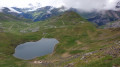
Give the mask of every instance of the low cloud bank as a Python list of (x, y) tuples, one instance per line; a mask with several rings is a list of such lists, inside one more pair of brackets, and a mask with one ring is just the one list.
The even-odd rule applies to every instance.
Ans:
[(108, 10), (116, 10), (116, 6), (117, 4), (120, 0), (64, 0), (63, 2), (66, 7), (69, 8), (75, 8), (82, 11), (92, 11), (97, 10), (95, 11)]
[(51, 6), (56, 7), (65, 6), (67, 9), (71, 8), (75, 8), (81, 11), (92, 12), (90, 11), (95, 11), (110, 10), (116, 10), (116, 6), (117, 4), (120, 0), (44, 0), (46, 1), (42, 0), (29, 0), (31, 1), (27, 0), (1, 0), (0, 3), (0, 7), (22, 7), (23, 8), (29, 6), (28, 4), (38, 5), (37, 4), (39, 3), (41, 7), (47, 6)]

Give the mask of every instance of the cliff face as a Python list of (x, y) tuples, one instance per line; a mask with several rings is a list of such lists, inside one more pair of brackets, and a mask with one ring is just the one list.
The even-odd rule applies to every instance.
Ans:
[(116, 11), (108, 10), (109, 11), (104, 11), (99, 13), (93, 17), (88, 19), (90, 21), (97, 24), (98, 26), (105, 25), (107, 23), (118, 20), (120, 19), (120, 11)]

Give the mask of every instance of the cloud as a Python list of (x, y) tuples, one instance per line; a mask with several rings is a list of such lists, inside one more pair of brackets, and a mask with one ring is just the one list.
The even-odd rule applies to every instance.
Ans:
[(61, 0), (57, 1), (59, 0), (0, 0), (0, 7), (15, 7), (13, 6), (17, 7), (21, 7), (21, 8), (25, 7), (29, 7), (29, 4), (35, 5), (39, 3), (40, 3), (42, 7), (47, 6), (51, 6), (58, 7), (62, 5), (63, 3), (63, 1)]
[(64, 0), (65, 6), (69, 7), (67, 8), (73, 7), (71, 8), (76, 8), (80, 10), (87, 11), (91, 11), (96, 10), (100, 11), (101, 10), (114, 10), (116, 5), (116, 3), (120, 0)]
[(30, 2), (32, 5), (37, 5), (35, 4), (40, 3), (41, 7), (48, 6), (52, 6), (57, 7), (64, 6), (68, 8), (75, 8), (82, 11), (91, 11), (95, 10), (99, 11), (104, 10), (115, 10), (115, 7), (118, 1), (120, 1), (120, 0), (1, 0), (0, 3), (0, 7), (14, 7), (12, 6), (19, 7), (23, 7), (21, 8), (25, 7), (29, 7)]

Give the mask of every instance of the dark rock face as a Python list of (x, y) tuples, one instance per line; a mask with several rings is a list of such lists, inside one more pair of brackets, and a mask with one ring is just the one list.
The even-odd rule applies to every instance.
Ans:
[(120, 8), (120, 2), (118, 2), (116, 6), (116, 8)]
[[(120, 19), (120, 1), (116, 4), (115, 9), (116, 7), (116, 11), (114, 10), (108, 10), (99, 12), (95, 14), (93, 13), (91, 14), (95, 17), (90, 17), (89, 16), (88, 21), (90, 21), (97, 24), (99, 26), (105, 25), (109, 23), (109, 22), (116, 21)], [(115, 27), (118, 27), (118, 24), (117, 26), (114, 24), (112, 25)]]
[(87, 21), (90, 21), (97, 24), (99, 26), (104, 25), (110, 22), (115, 21), (120, 19), (120, 11), (116, 11), (108, 10), (110, 11), (105, 11), (97, 14), (95, 17), (87, 19), (89, 20)]

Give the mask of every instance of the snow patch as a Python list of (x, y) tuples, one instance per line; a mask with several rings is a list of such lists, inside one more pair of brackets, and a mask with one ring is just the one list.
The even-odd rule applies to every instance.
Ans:
[(9, 12), (21, 13), (21, 12), (18, 11), (10, 7), (7, 7), (11, 10)]
[[(7, 7), (10, 11), (7, 12), (11, 12), (20, 13), (22, 12), (17, 11), (14, 9), (10, 7)], [(0, 7), (0, 12), (4, 12), (3, 11), (6, 7)]]
[(52, 14), (51, 11), (47, 11), (48, 14)]

